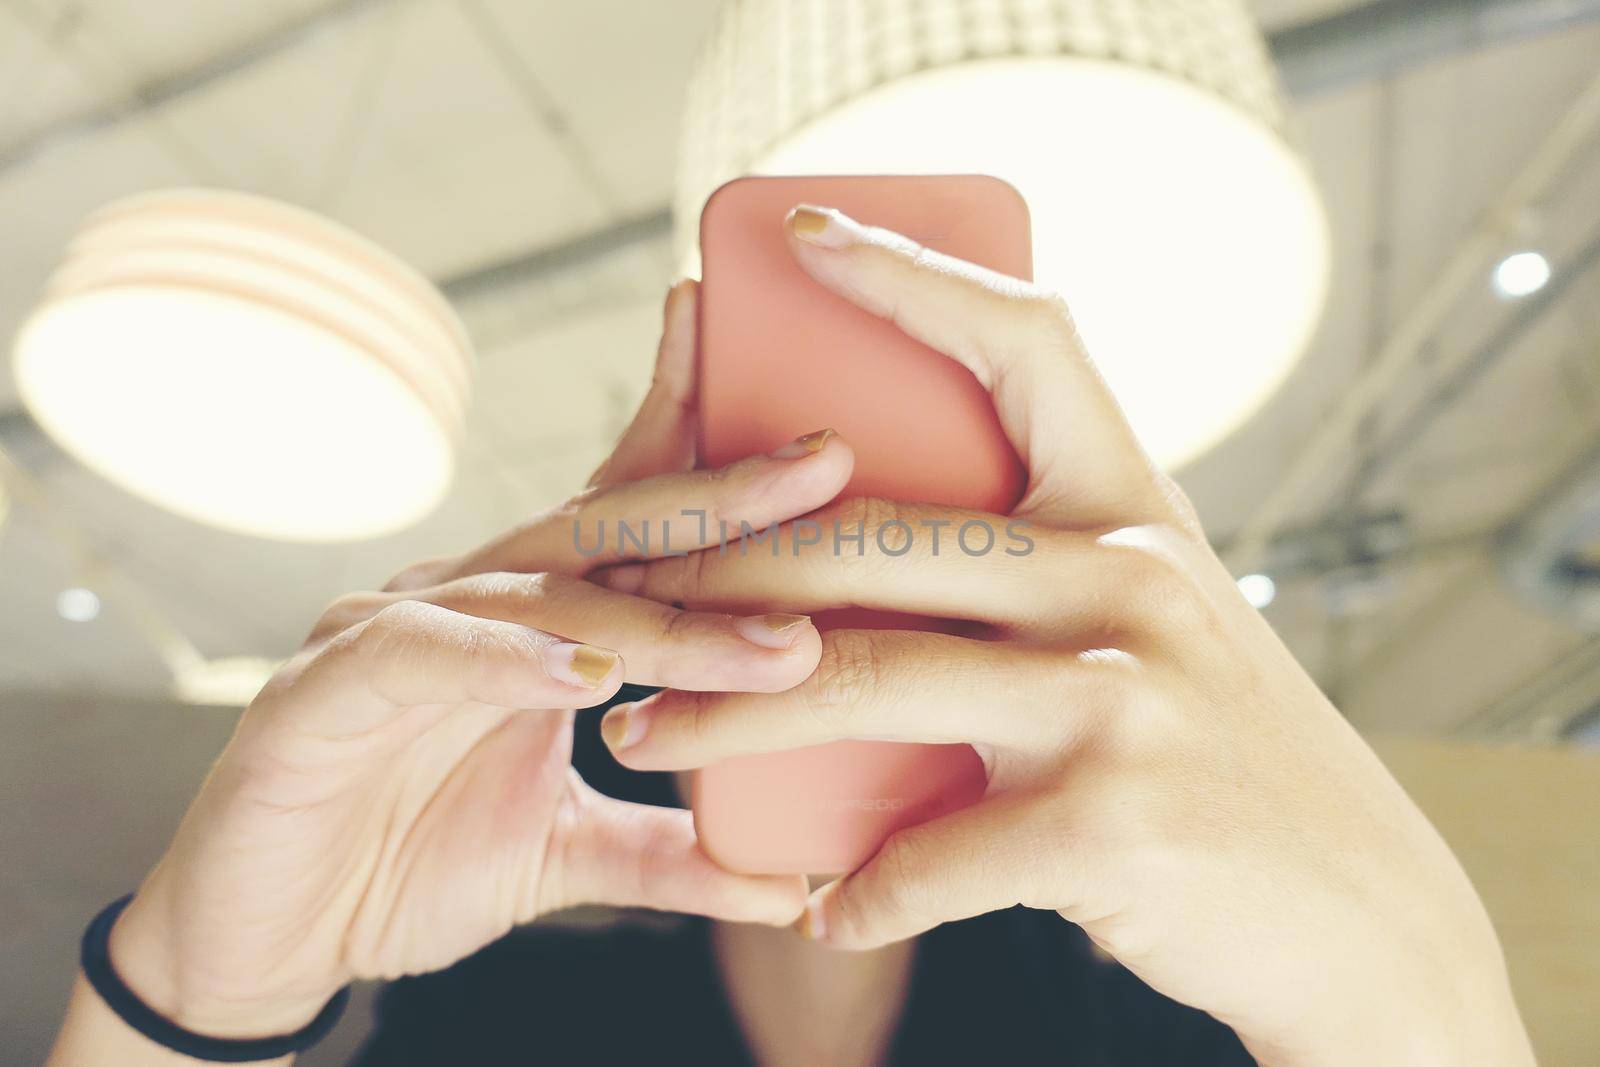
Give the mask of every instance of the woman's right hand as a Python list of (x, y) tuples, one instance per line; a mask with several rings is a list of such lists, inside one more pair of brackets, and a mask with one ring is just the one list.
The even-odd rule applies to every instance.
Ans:
[[(569, 766), (574, 708), (601, 704), (626, 681), (688, 690), (776, 692), (801, 683), (819, 661), (820, 637), (805, 616), (740, 616), (684, 611), (596, 586), (583, 578), (596, 567), (649, 553), (619, 551), (615, 523), (649, 520), (656, 552), (662, 523), (671, 522), (672, 552), (704, 546), (702, 526), (681, 509), (705, 509), (713, 539), (718, 517), (758, 528), (813, 510), (834, 496), (849, 478), (852, 453), (837, 437), (814, 437), (714, 472), (665, 473), (593, 489), (463, 558), (414, 566), (381, 591), (342, 598), (327, 609), (306, 643), (251, 704), (171, 844), (113, 930), (112, 961), (125, 981), (152, 1008), (190, 1030), (218, 1037), (278, 1034), (300, 1028), (352, 977), (390, 977), (445, 967), (528, 919), (578, 903), (642, 906), (784, 925), (801, 914), (806, 886), (800, 878), (739, 876), (719, 869), (699, 851), (688, 813), (619, 802), (590, 790)], [(674, 292), (655, 390), (599, 479), (639, 478), (682, 433), (684, 346), (692, 347), (692, 285)], [(603, 524), (607, 551), (586, 556), (574, 542), (574, 522), (588, 550)]]

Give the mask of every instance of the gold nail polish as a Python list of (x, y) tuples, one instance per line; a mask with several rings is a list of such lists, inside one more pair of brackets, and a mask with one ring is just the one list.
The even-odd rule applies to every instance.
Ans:
[(770, 453), (771, 458), (790, 460), (802, 458), (820, 452), (832, 437), (837, 436), (833, 429), (823, 429), (799, 437), (789, 442)]
[(802, 436), (796, 439), (794, 443), (798, 445), (807, 452), (814, 453), (821, 451), (831, 437), (835, 436), (836, 432), (830, 428), (826, 428)]
[(613, 706), (601, 720), (600, 730), (603, 739), (610, 749), (617, 750), (622, 746), (628, 735), (629, 720), (633, 705), (629, 703)]
[(829, 226), (830, 218), (826, 212), (809, 206), (802, 205), (793, 210), (793, 228), (797, 235), (806, 236), (815, 236), (823, 234)]
[(598, 686), (608, 677), (619, 661), (619, 657), (615, 652), (595, 646), (585, 644), (576, 646), (573, 650), (571, 658), (571, 669), (590, 686)]
[(760, 621), (765, 628), (775, 634), (785, 634), (809, 622), (809, 616), (793, 614), (774, 613), (761, 616)]

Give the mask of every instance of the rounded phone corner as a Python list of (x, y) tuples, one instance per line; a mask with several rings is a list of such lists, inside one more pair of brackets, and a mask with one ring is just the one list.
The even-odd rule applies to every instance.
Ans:
[(697, 237), (702, 249), (704, 248), (707, 225), (721, 201), (727, 199), (730, 190), (761, 180), (755, 175), (741, 175), (724, 181), (711, 192), (701, 206), (697, 230)]

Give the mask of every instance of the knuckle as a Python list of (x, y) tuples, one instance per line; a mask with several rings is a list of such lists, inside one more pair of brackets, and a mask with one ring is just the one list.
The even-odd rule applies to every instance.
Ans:
[(1033, 340), (1057, 350), (1081, 351), (1083, 347), (1076, 323), (1066, 300), (1057, 292), (1032, 286), (1020, 299), (1029, 331)]
[[(837, 530), (841, 547), (838, 553), (841, 569), (850, 568), (840, 576), (848, 582), (864, 567), (876, 567), (898, 556), (914, 542), (915, 529), (904, 506), (894, 501), (878, 497), (855, 497), (841, 502), (827, 519), (823, 520), (824, 527)], [(853, 540), (846, 546), (845, 537)]]
[(716, 698), (721, 695), (698, 691), (673, 690), (671, 714), (657, 720), (675, 724), (682, 743), (697, 751), (714, 742), (718, 718), (715, 711), (721, 702)]
[(811, 707), (831, 721), (860, 704), (867, 695), (876, 689), (881, 672), (880, 668), (878, 640), (870, 630), (835, 630), (824, 633), (821, 657), (810, 688)]
[(295, 684), (304, 674), (319, 653), (309, 649), (304, 649), (282, 662), (252, 699), (246, 713), (254, 712), (258, 716), (263, 713), (257, 709), (269, 706), (294, 688)]
[(666, 610), (660, 624), (659, 634), (661, 643), (670, 648), (679, 648), (690, 645), (705, 634), (701, 618), (690, 612), (681, 610)]
[(698, 472), (698, 476), (709, 490), (715, 491), (729, 486), (738, 484), (753, 466), (749, 461), (741, 461)]
[(691, 484), (693, 491), (692, 506), (681, 509), (679, 513), (690, 530), (703, 534), (709, 542), (719, 535), (732, 536), (739, 534), (744, 511), (751, 503), (748, 471), (753, 462), (748, 460), (728, 466), (696, 473)]
[(933, 920), (936, 915), (936, 888), (923, 877), (929, 848), (914, 828), (896, 833), (885, 844), (879, 854), (883, 907), (893, 915), (912, 924)]
[(546, 600), (570, 587), (566, 583), (578, 580), (543, 572), (530, 572), (495, 571), (481, 573), (460, 580), (451, 587), (441, 601), (447, 605), (489, 605), (524, 608), (530, 603)]
[(709, 552), (697, 551), (685, 555), (658, 558), (642, 563), (644, 578), (636, 593), (648, 599), (676, 606), (698, 602), (706, 595), (710, 579), (707, 573)]
[(362, 591), (343, 595), (331, 602), (318, 618), (307, 640), (309, 644), (328, 639), (375, 614), (390, 599), (379, 592)]
[(385, 606), (359, 627), (348, 630), (350, 650), (373, 658), (399, 642), (410, 642), (426, 633), (437, 608), (421, 601), (408, 599), (393, 602)]
[(1159, 552), (1145, 552), (1140, 557), (1140, 589), (1149, 606), (1160, 616), (1170, 618), (1181, 624), (1192, 620), (1200, 604), (1199, 590), (1190, 578), (1169, 555)]
[(857, 499), (857, 516), (859, 521), (864, 524), (868, 533), (875, 537), (878, 531), (890, 525), (905, 522), (905, 510), (899, 503), (885, 498), (868, 496)]
[(1162, 531), (1150, 527), (1119, 532), (1123, 584), (1129, 600), (1143, 624), (1167, 633), (1209, 631), (1215, 626), (1214, 608), (1176, 546), (1169, 544)]
[(1179, 722), (1175, 707), (1162, 697), (1162, 687), (1150, 677), (1152, 668), (1126, 651), (1106, 649), (1088, 653), (1090, 670), (1073, 695), (1079, 705), (1089, 709), (1083, 718), (1082, 733), (1076, 740), (1088, 743), (1083, 748), (1112, 753), (1147, 752), (1162, 745)]
[(1076, 712), (1067, 720), (1082, 722), (1083, 733), (1097, 733), (1103, 726), (1121, 721), (1141, 697), (1143, 665), (1127, 651), (1112, 647), (1087, 649), (1063, 663), (1056, 665), (1049, 676), (1051, 700), (1040, 702), (1053, 717), (1061, 717), (1060, 709), (1071, 708)]
[(566, 597), (577, 594), (581, 586), (594, 589), (580, 578), (547, 572), (493, 571), (473, 575), (450, 584), (430, 599), (440, 607), (470, 616), (512, 622), (531, 629), (537, 629), (541, 620)]
[(699, 601), (707, 595), (711, 579), (709, 570), (712, 558), (709, 552), (700, 551), (674, 558), (675, 566), (668, 568), (674, 580), (672, 586), (674, 602)]

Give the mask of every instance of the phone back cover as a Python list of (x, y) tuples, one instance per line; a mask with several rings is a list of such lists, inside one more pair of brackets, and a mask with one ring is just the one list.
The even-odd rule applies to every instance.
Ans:
[[(1012, 187), (987, 175), (748, 178), (726, 184), (710, 198), (700, 220), (703, 276), (700, 300), (700, 455), (710, 468), (777, 447), (801, 434), (832, 426), (855, 448), (856, 468), (845, 494), (957, 505), (1005, 515), (1024, 489), (1025, 471), (1002, 430), (988, 394), (966, 368), (819, 286), (799, 268), (787, 246), (782, 220), (797, 203), (835, 207), (865, 223), (894, 229), (931, 248), (1023, 279), (1032, 278), (1028, 209)], [(847, 741), (725, 761), (697, 773), (692, 804), (702, 847), (723, 866), (747, 872), (823, 874), (852, 870), (866, 860), (892, 831), (967, 805), (981, 796), (985, 780), (981, 761), (969, 746)], [(853, 610), (818, 613), (818, 627), (951, 629), (939, 621)], [(941, 531), (940, 553), (960, 551), (949, 528)], [(832, 551), (832, 530), (824, 532), (823, 550)], [(931, 531), (914, 530), (924, 545)], [(993, 552), (1006, 545), (1002, 529)]]

